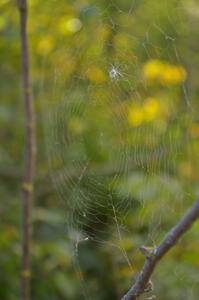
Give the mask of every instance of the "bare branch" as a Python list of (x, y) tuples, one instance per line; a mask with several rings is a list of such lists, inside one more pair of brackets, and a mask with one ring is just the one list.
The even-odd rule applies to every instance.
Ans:
[(146, 255), (146, 260), (144, 265), (138, 276), (134, 285), (130, 289), (127, 293), (121, 300), (133, 300), (138, 299), (139, 295), (143, 294), (149, 282), (151, 276), (156, 266), (160, 260), (176, 243), (179, 239), (193, 224), (199, 216), (199, 200), (197, 200), (192, 207), (185, 215), (176, 226), (172, 228), (168, 234), (164, 239), (160, 245), (151, 251), (149, 255)]
[(22, 262), (21, 285), (21, 300), (30, 300), (30, 259), (31, 237), (31, 211), (33, 195), (33, 186), (34, 174), (36, 145), (35, 134), (35, 127), (34, 108), (32, 95), (31, 88), (30, 73), (29, 68), (30, 68), (29, 57), (28, 38), (27, 33), (27, 19), (28, 15), (27, 8), (27, 0), (18, 0), (18, 6), (20, 17), (20, 30), (21, 52), (22, 66), (23, 88), (23, 93), (25, 112), (25, 128), (26, 132), (25, 161), (24, 180), (23, 187), (22, 210), (23, 225), (22, 223)]

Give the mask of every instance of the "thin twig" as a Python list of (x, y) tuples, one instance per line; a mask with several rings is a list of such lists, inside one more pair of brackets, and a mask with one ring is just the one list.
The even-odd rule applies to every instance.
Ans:
[(25, 112), (25, 127), (26, 133), (25, 137), (26, 141), (25, 150), (25, 161), (24, 180), (23, 187), (22, 210), (22, 216), (23, 220), (22, 229), (22, 262), (21, 285), (21, 300), (30, 300), (30, 260), (31, 238), (31, 216), (33, 193), (33, 188), (34, 174), (36, 145), (35, 132), (35, 116), (34, 107), (31, 89), (30, 71), (29, 52), (27, 30), (27, 19), (28, 15), (27, 6), (27, 0), (18, 0), (18, 6), (20, 17), (20, 30), (21, 52), (22, 66), (23, 88), (23, 93)]
[(152, 274), (157, 264), (160, 260), (176, 243), (179, 239), (193, 224), (199, 216), (199, 200), (197, 200), (192, 207), (185, 215), (175, 227), (174, 226), (164, 239), (161, 244), (150, 253), (150, 255), (146, 256), (146, 260), (144, 265), (138, 276), (134, 285), (130, 289), (127, 293), (121, 300), (133, 300), (138, 299), (139, 296), (144, 293), (144, 289), (146, 288)]

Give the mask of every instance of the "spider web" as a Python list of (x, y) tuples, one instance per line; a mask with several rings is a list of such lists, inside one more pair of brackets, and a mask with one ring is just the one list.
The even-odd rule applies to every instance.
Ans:
[[(183, 155), (182, 120), (178, 120), (177, 101), (182, 101), (182, 109), (194, 118), (194, 108), (184, 81), (176, 86), (161, 85), (157, 90), (146, 83), (143, 77), (143, 67), (149, 60), (168, 61), (174, 65), (182, 66), (184, 62), (178, 48), (180, 36), (175, 27), (176, 17), (180, 22), (182, 6), (179, 2), (171, 7), (176, 11), (170, 11), (169, 1), (165, 1), (165, 19), (161, 20), (157, 12), (157, 18), (151, 21), (151, 4), (147, 1), (141, 5), (134, 1), (124, 1), (124, 3), (110, 1), (109, 4), (85, 6), (81, 11), (82, 29), (78, 34), (70, 37), (70, 45), (66, 46), (64, 42), (45, 60), (54, 62), (51, 74), (45, 74), (44, 77), (51, 78), (52, 86), (47, 89), (50, 94), (45, 105), (46, 141), (53, 182), (58, 195), (65, 206), (67, 227), (67, 234), (70, 238), (74, 262), (85, 299), (107, 299), (106, 292), (98, 298), (99, 288), (93, 288), (98, 278), (97, 269), (91, 262), (102, 254), (110, 256), (113, 252), (113, 259), (117, 270), (121, 269), (126, 270), (128, 287), (135, 273), (134, 254), (142, 243), (154, 246), (159, 242), (162, 235), (162, 228), (166, 222), (172, 222), (177, 209), (180, 214), (184, 209), (184, 198), (192, 199), (193, 195), (189, 189), (189, 181), (185, 189), (183, 179), (178, 179), (178, 167), (179, 157)], [(140, 110), (147, 102), (149, 109), (154, 101), (147, 101), (155, 95), (166, 105), (167, 119), (161, 118), (136, 123), (136, 114), (131, 117), (131, 111)], [(142, 11), (142, 6), (149, 9), (149, 14), (143, 22), (143, 28), (136, 29), (136, 23)], [(144, 241), (137, 235), (131, 234), (134, 230), (138, 232), (144, 232)], [(95, 16), (87, 24), (85, 20), (90, 14)], [(119, 299), (121, 292), (120, 290), (114, 297)], [(194, 293), (192, 288), (192, 299), (196, 299)], [(91, 260), (89, 267), (86, 263)]]

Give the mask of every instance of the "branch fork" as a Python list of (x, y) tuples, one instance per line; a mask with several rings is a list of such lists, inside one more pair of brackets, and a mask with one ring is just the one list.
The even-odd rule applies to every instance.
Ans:
[(137, 279), (136, 279), (135, 283), (123, 297), (122, 300), (137, 300), (140, 295), (144, 293), (146, 288), (149, 283), (151, 276), (155, 270), (156, 266), (164, 255), (174, 246), (181, 237), (193, 224), (199, 217), (199, 200), (197, 200), (190, 209), (179, 222), (176, 226), (172, 228), (165, 238), (163, 240), (159, 246), (151, 250), (144, 246), (140, 246), (140, 250), (146, 258), (146, 260), (142, 269), (138, 275)]

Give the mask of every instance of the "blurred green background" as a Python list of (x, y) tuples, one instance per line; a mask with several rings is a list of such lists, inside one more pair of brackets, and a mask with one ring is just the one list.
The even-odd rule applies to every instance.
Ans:
[[(36, 111), (37, 135), (37, 154), (35, 196), (33, 216), (32, 268), (32, 299), (46, 300), (67, 299), (71, 300), (80, 299), (102, 300), (119, 299), (131, 285), (145, 259), (138, 250), (141, 245), (155, 246), (198, 196), (199, 138), (198, 98), (199, 42), (199, 3), (195, 0), (139, 0), (95, 1), (90, 0), (64, 1), (45, 1), (31, 0), (29, 4), (29, 34), (34, 98)], [(0, 212), (1, 233), (0, 238), (0, 300), (19, 300), (19, 288), (21, 249), (21, 192), (24, 157), (24, 109), (22, 100), (18, 11), (14, 1), (2, 0), (0, 4), (0, 85), (1, 93), (0, 116), (0, 133), (1, 137), (0, 154), (1, 201)], [(197, 300), (199, 292), (199, 224), (197, 223), (161, 263), (153, 276), (154, 290), (150, 295), (144, 295), (143, 299), (154, 296), (160, 300), (181, 299)]]

